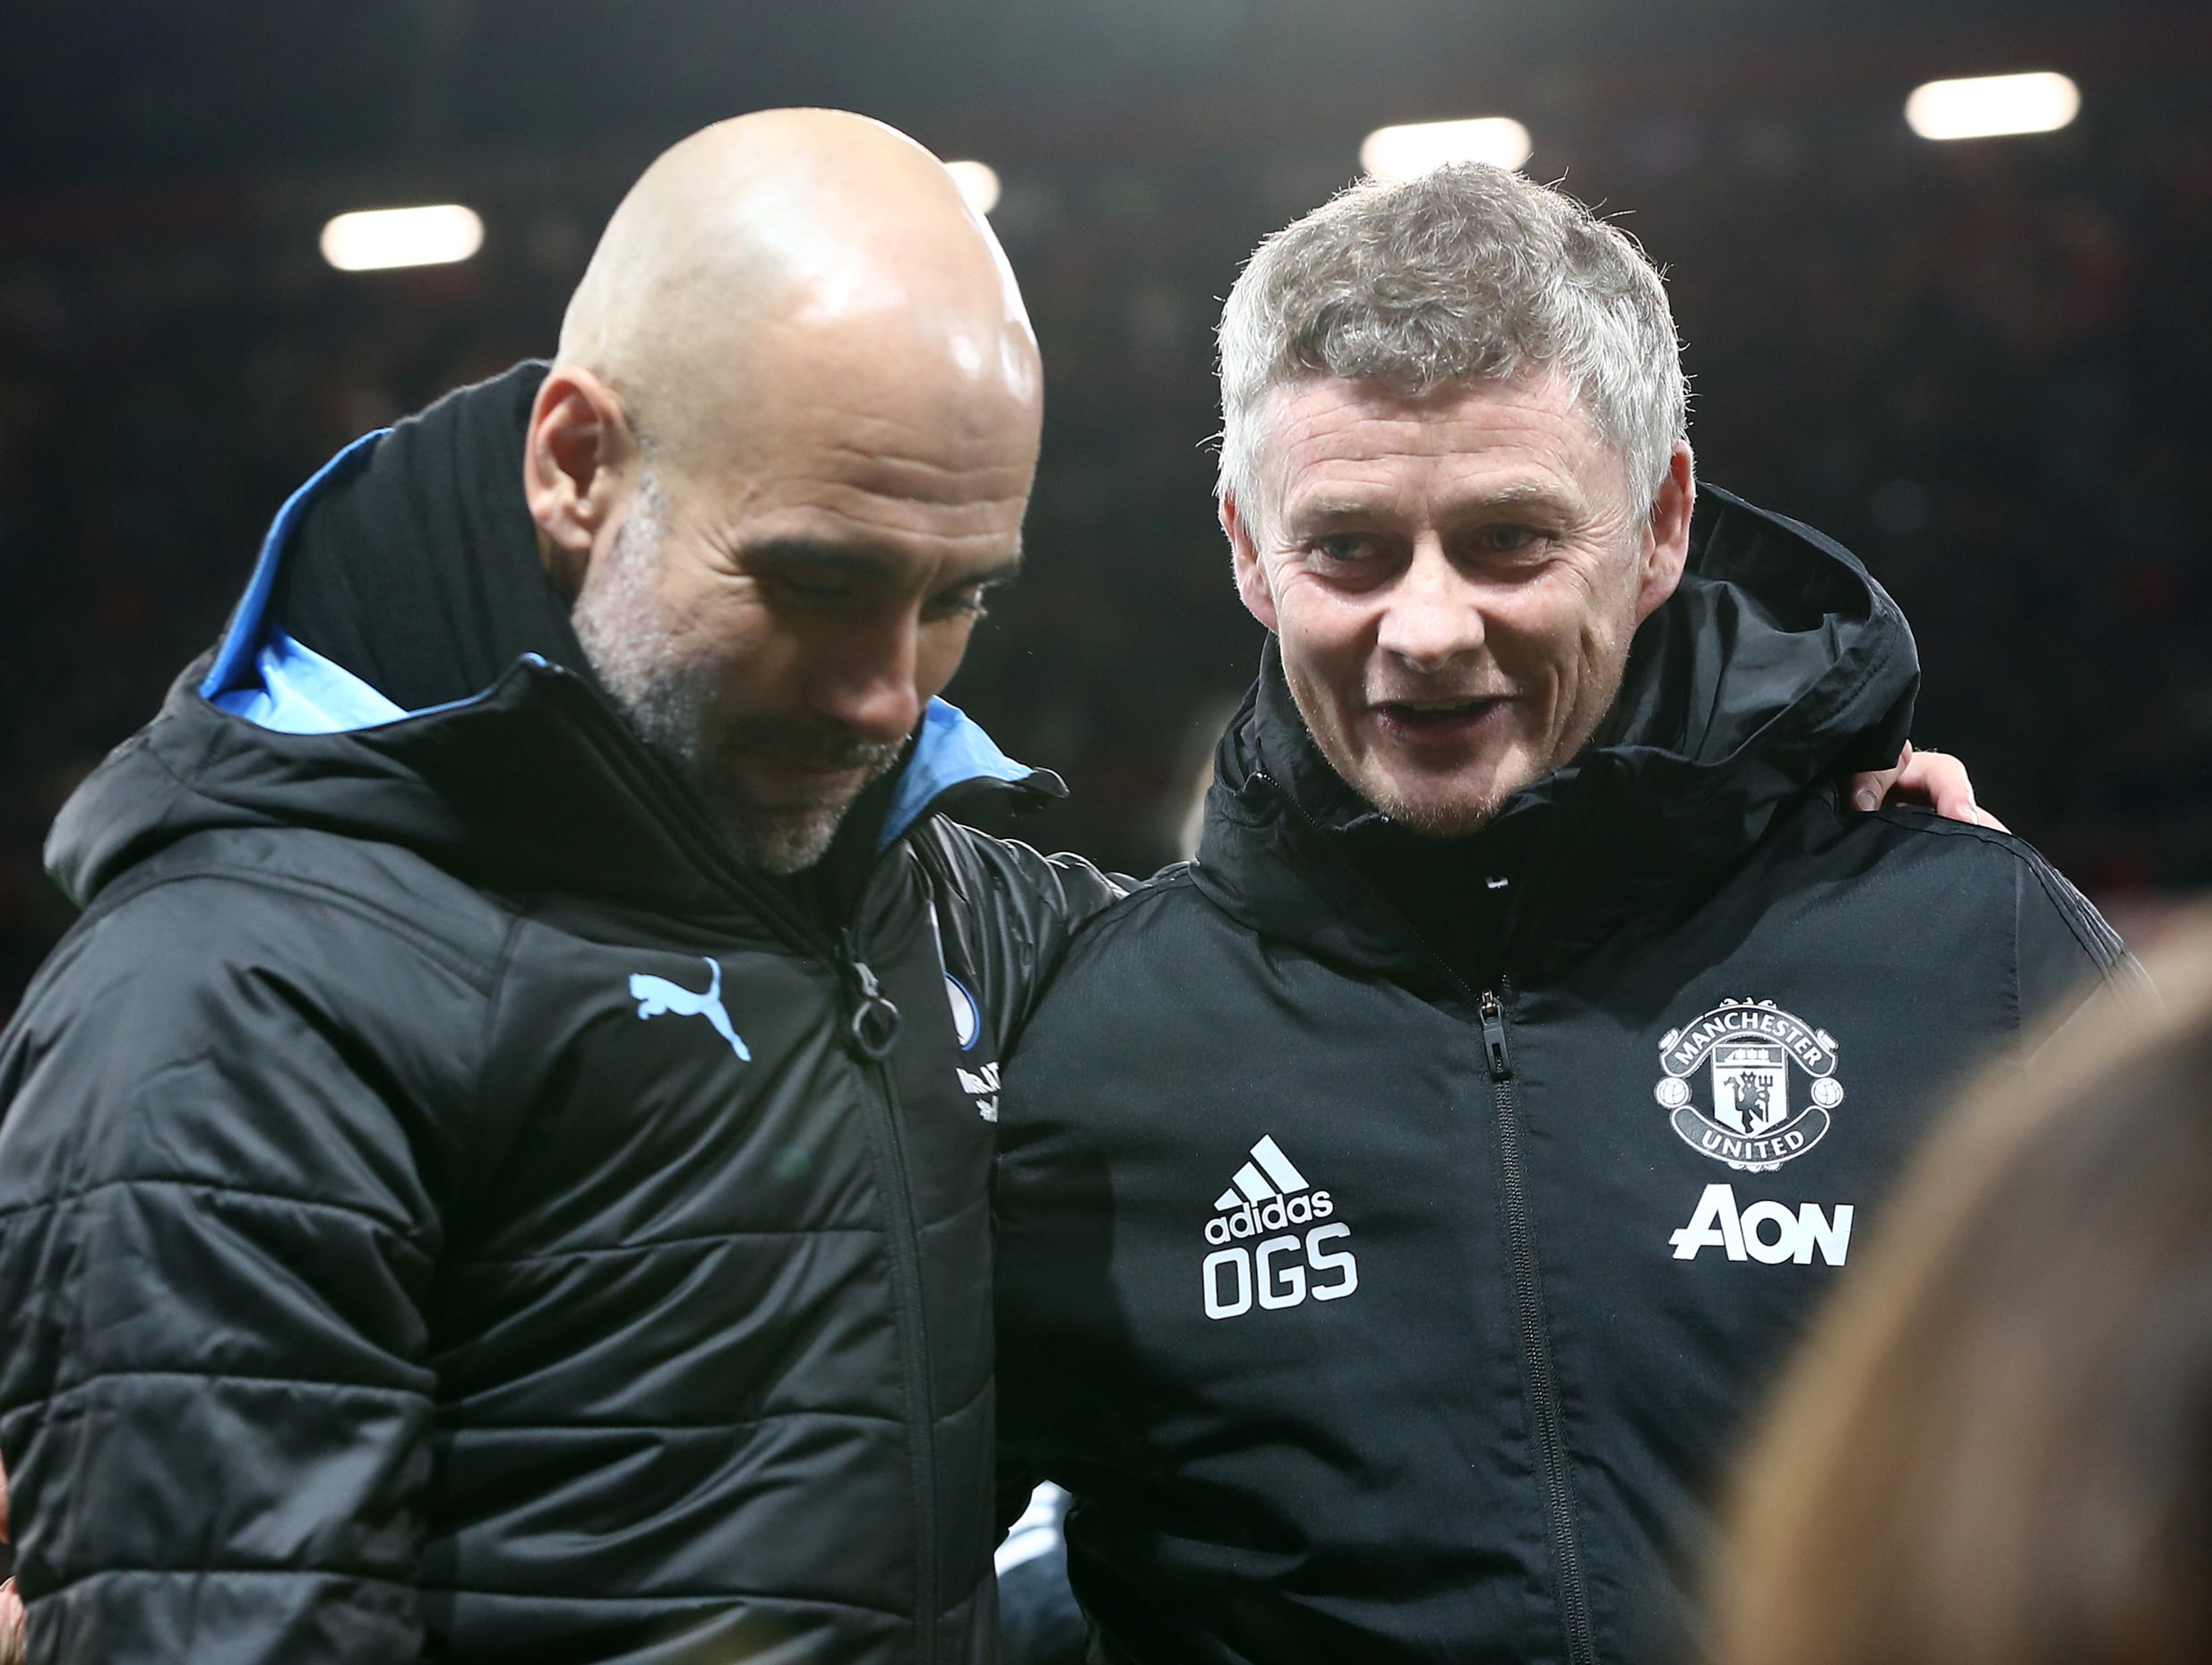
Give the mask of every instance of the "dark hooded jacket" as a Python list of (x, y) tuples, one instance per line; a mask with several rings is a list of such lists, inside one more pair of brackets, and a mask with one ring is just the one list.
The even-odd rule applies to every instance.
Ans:
[(1485, 832), (1456, 842), (1416, 840), (1364, 807), (1306, 738), (1274, 655), (1221, 745), (1201, 853), (1087, 924), (1007, 1072), (998, 1197), (1002, 1416), (1010, 1449), (1072, 1491), (1071, 1573), (1112, 1661), (1657, 1663), (1683, 1652), (1683, 1613), (1723, 1454), (1783, 1350), (1880, 1214), (1883, 1188), (1949, 1083), (1989, 1054), (2021, 1064), (2038, 1021), (2132, 963), (2096, 913), (2017, 838), (1915, 813), (1840, 814), (1829, 781), (1896, 756), (1917, 680), (1910, 634), (1890, 600), (1844, 550), (1803, 528), (1708, 490), (1682, 589), (1639, 633), (1622, 696), (1602, 734), (1573, 763), (1514, 797)]
[[(86, 913), (37, 978), (0, 1045), (0, 1419), (33, 1661), (234, 1662), (837, 1661), (968, 1661), (993, 1647), (988, 1176), (998, 1052), (1076, 912), (1112, 893), (1095, 873), (958, 828), (942, 812), (966, 791), (1056, 792), (940, 702), (898, 772), (847, 818), (841, 895), (743, 865), (686, 782), (636, 738), (529, 584), (540, 579), (515, 482), (529, 368), (351, 449), (285, 507), (223, 643), (71, 799), (51, 841), (52, 867)], [(409, 713), (287, 623), (422, 694), (486, 659), (497, 674), (461, 700)], [(330, 539), (391, 569), (379, 582), (332, 582)], [(464, 618), (533, 640), (438, 642)], [(299, 556), (314, 571), (281, 584), (301, 522), (321, 505)], [(378, 608), (408, 595), (435, 612), (395, 618)]]

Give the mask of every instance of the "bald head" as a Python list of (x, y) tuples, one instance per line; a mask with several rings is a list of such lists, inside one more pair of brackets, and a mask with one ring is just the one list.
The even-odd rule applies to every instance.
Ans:
[(557, 362), (589, 371), (619, 392), (631, 421), (648, 443), (680, 457), (702, 445), (722, 453), (748, 423), (822, 375), (863, 375), (913, 400), (945, 399), (963, 421), (1033, 418), (1040, 390), (1035, 342), (1012, 275), (994, 237), (931, 152), (881, 122), (821, 108), (765, 111), (719, 123), (679, 142), (653, 163), (616, 209), (564, 316)]
[(643, 738), (691, 777), (740, 850), (770, 871), (794, 872), (820, 858), (859, 791), (899, 758), (929, 702), (957, 669), (986, 591), (1014, 573), (1041, 424), (1041, 381), (1034, 341), (1003, 253), (934, 156), (881, 124), (833, 111), (788, 110), (744, 116), (694, 134), (658, 160), (619, 206), (569, 307), (556, 361), (536, 394), (525, 445), (522, 482), (549, 575), (572, 600), (577, 635), (599, 680)]

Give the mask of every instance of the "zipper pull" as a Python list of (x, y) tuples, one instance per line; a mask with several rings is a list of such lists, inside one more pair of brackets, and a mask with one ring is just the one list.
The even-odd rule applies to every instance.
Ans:
[(856, 940), (850, 927), (841, 932), (841, 943), (856, 995), (848, 1024), (848, 1038), (860, 1057), (879, 1063), (891, 1054), (901, 1025), (902, 1013), (883, 991), (874, 972), (858, 955)]
[(1504, 1082), (1514, 1077), (1508, 1047), (1507, 1033), (1502, 1005), (1494, 993), (1485, 991), (1480, 996), (1479, 1011), (1490, 1076), (1493, 1082)]

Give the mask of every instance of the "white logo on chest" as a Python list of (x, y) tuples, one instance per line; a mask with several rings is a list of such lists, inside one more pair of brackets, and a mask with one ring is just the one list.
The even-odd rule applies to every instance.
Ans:
[[(1270, 1135), (1264, 1135), (1215, 1203), (1216, 1212), (1202, 1233), (1209, 1243), (1226, 1245), (1205, 1256), (1202, 1265), (1203, 1307), (1209, 1320), (1233, 1318), (1258, 1307), (1270, 1310), (1296, 1307), (1309, 1298), (1326, 1302), (1352, 1294), (1358, 1287), (1357, 1264), (1351, 1251), (1327, 1247), (1350, 1238), (1350, 1227), (1340, 1221), (1314, 1225), (1301, 1232), (1283, 1229), (1329, 1219), (1336, 1207), (1329, 1192), (1313, 1188)], [(1250, 1249), (1235, 1239), (1261, 1238)]]
[[(1728, 1001), (1663, 1037), (1658, 1047), (1664, 1073), (1654, 1091), (1678, 1136), (1693, 1148), (1741, 1171), (1769, 1171), (1810, 1151), (1826, 1134), (1845, 1092), (1835, 1074), (1838, 1048), (1834, 1038), (1767, 1001)], [(1804, 1087), (1810, 1104), (1792, 1109), (1793, 1069), (1809, 1078)], [(1706, 1101), (1698, 1102), (1701, 1073)]]
[(1828, 1266), (1845, 1264), (1855, 1212), (1852, 1204), (1837, 1204), (1831, 1216), (1818, 1204), (1804, 1202), (1794, 1209), (1775, 1201), (1758, 1201), (1739, 1212), (1732, 1186), (1723, 1183), (1708, 1185), (1689, 1223), (1670, 1236), (1675, 1259), (1694, 1259), (1704, 1247), (1720, 1247), (1730, 1261), (1753, 1260), (1763, 1264), (1810, 1264), (1816, 1250)]
[(725, 1040), (740, 1061), (750, 1061), (750, 1051), (736, 1031), (720, 998), (721, 970), (717, 961), (703, 959), (710, 973), (710, 988), (702, 993), (693, 992), (662, 977), (641, 973), (633, 974), (629, 979), (630, 996), (638, 1002), (638, 1017), (641, 1020), (665, 1014), (702, 1016)]

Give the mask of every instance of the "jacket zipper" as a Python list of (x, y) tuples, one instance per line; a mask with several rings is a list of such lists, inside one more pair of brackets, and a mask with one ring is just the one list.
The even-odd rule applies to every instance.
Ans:
[[(1433, 950), (1398, 908), (1330, 841), (1287, 789), (1262, 770), (1254, 774), (1313, 835), (1319, 848), (1364, 887), (1381, 911), (1397, 920), (1457, 990), (1477, 1008), (1497, 1126), (1501, 1181), (1505, 1196), (1506, 1229), (1520, 1334), (1525, 1390), (1545, 1497), (1547, 1533), (1554, 1556), (1561, 1626), (1569, 1665), (1596, 1665), (1596, 1648), (1581, 1564), (1555, 1376), (1543, 1317), (1537, 1257), (1528, 1214), (1518, 1093), (1502, 1002), (1494, 991), (1476, 992), (1456, 968)], [(1511, 992), (1510, 980), (1501, 979), (1501, 987)]]
[(939, 1653), (935, 1424), (930, 1354), (918, 1243), (904, 1150), (898, 1090), (888, 1062), (900, 1025), (900, 1014), (861, 955), (856, 934), (848, 926), (839, 937), (850, 1008), (847, 1040), (874, 1090), (870, 1122), (890, 1221), (890, 1258), (898, 1298), (896, 1327), (902, 1367), (920, 1402), (909, 1416), (911, 1471), (916, 1499), (916, 1658), (920, 1665), (932, 1665)]
[(917, 1665), (934, 1665), (939, 1656), (935, 1424), (918, 1240), (904, 1152), (896, 1083), (888, 1064), (902, 1016), (861, 955), (856, 935), (848, 926), (832, 938), (776, 893), (752, 881), (743, 866), (729, 858), (689, 791), (639, 744), (603, 695), (561, 666), (547, 666), (554, 677), (575, 688), (575, 703), (631, 777), (631, 785), (687, 842), (707, 870), (795, 947), (835, 969), (848, 1002), (847, 1043), (873, 1091), (869, 1128), (883, 1184), (894, 1297), (894, 1323), (910, 1393), (919, 1400), (919, 1415), (910, 1417), (917, 1572)]
[(1509, 1249), (1515, 1285), (1525, 1371), (1558, 1584), (1562, 1632), (1570, 1665), (1595, 1665), (1596, 1652), (1580, 1558), (1556, 1384), (1544, 1318), (1536, 1250), (1528, 1214), (1518, 1094), (1502, 1003), (1495, 992), (1483, 991), (1478, 1006), (1496, 1117)]

